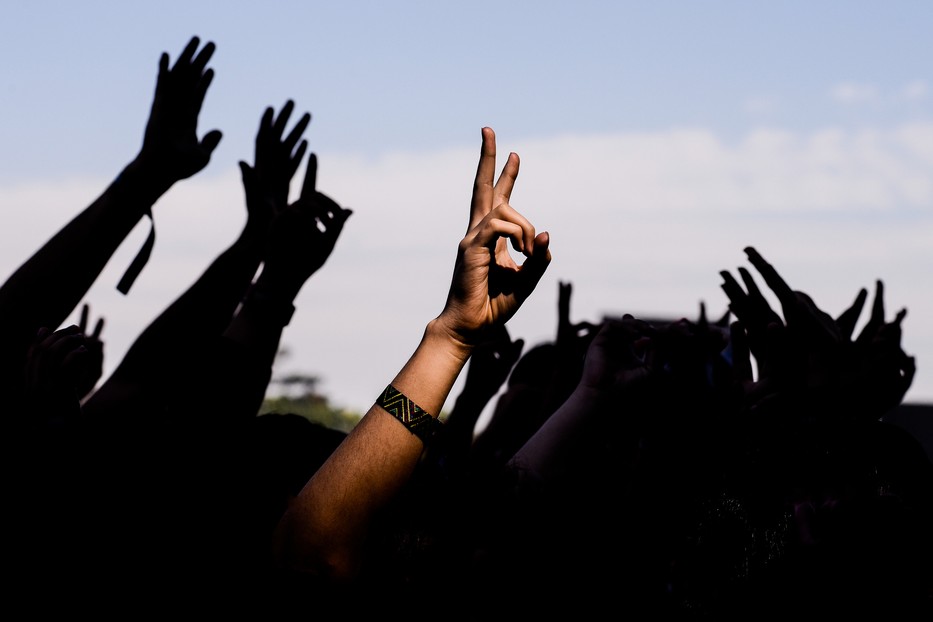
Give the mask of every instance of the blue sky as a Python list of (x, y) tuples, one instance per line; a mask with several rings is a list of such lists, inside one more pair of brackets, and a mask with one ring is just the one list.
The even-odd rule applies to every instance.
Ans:
[[(242, 154), (253, 133), (252, 121), (265, 105), (292, 97), (316, 115), (311, 136), (320, 150), (370, 153), (461, 145), (477, 124), (496, 125), (517, 140), (571, 133), (662, 130), (679, 126), (711, 128), (734, 140), (749, 126), (768, 125), (803, 131), (834, 125), (890, 124), (929, 117), (930, 103), (898, 96), (928, 75), (933, 6), (925, 2), (468, 2), (196, 2), (163, 2), (56, 2), (8, 3), (1, 28), (4, 57), (4, 112), (20, 120), (2, 134), (23, 152), (1, 175), (12, 180), (49, 168), (87, 173), (111, 170), (131, 155), (150, 101), (154, 67), (160, 51), (177, 52), (192, 33), (219, 45), (213, 64), (218, 77), (206, 101), (203, 122), (225, 129), (228, 158)], [(845, 84), (869, 89), (842, 106), (831, 90)]]
[[(234, 238), (245, 217), (236, 162), (252, 159), (252, 143), (263, 108), (291, 99), (314, 116), (306, 135), (320, 159), (319, 188), (355, 211), (327, 266), (303, 288), (296, 314), (283, 339), (293, 354), (281, 366), (322, 375), (324, 389), (341, 405), (364, 410), (411, 352), (426, 321), (441, 310), (456, 245), (463, 232), (481, 126), (495, 128), (501, 154), (514, 149), (523, 161), (512, 204), (552, 236), (554, 262), (534, 297), (510, 324), (514, 336), (533, 343), (553, 336), (558, 279), (574, 282), (573, 314), (578, 321), (617, 311), (694, 317), (701, 299), (714, 314), (726, 308), (718, 271), (744, 265), (743, 247), (752, 243), (796, 286), (835, 315), (878, 277), (886, 281), (889, 316), (906, 305), (904, 348), (918, 357), (918, 373), (908, 399), (933, 402), (933, 295), (927, 286), (933, 265), (933, 4), (925, 2), (246, 2), (52, 2), (8, 3), (0, 20), (2, 165), (0, 169), (1, 258), (8, 273), (106, 186), (138, 149), (152, 97), (159, 54), (166, 50), (174, 59), (192, 34), (216, 42), (215, 77), (202, 110), (200, 129), (225, 132), (208, 168), (175, 188), (156, 206), (157, 243), (152, 260), (127, 299), (113, 288), (146, 232), (135, 231), (88, 297), (93, 308), (106, 316), (108, 366), (114, 366), (137, 333)], [(400, 278), (423, 305), (409, 309), (383, 303)], [(401, 223), (410, 229), (412, 244), (403, 250), (386, 243), (382, 232)]]

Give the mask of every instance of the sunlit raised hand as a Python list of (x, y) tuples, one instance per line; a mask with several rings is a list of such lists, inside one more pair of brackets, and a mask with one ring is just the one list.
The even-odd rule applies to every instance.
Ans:
[(223, 136), (219, 130), (212, 130), (199, 139), (197, 133), (198, 118), (208, 88), (215, 72), (205, 68), (215, 50), (214, 42), (209, 42), (199, 51), (200, 39), (193, 36), (173, 65), (169, 67), (169, 54), (163, 53), (160, 59), (158, 75), (154, 98), (144, 137), (143, 145), (137, 160), (165, 189), (178, 181), (190, 177), (203, 169)]
[[(481, 153), (474, 184), (468, 231), (460, 243), (452, 281), (445, 307), (438, 318), (447, 333), (464, 344), (474, 345), (483, 339), (481, 333), (487, 326), (508, 321), (534, 289), (550, 262), (549, 235), (545, 232), (537, 234), (533, 225), (508, 204), (519, 169), (519, 156), (513, 152), (509, 155), (499, 178), (495, 180), (496, 154), (495, 134), (491, 128), (483, 128)], [(509, 252), (509, 244), (526, 258), (522, 265), (516, 264)]]

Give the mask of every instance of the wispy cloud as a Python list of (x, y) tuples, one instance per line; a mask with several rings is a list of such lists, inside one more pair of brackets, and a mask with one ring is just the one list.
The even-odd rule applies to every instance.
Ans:
[(835, 85), (831, 87), (829, 93), (832, 98), (837, 101), (844, 104), (851, 104), (860, 103), (872, 100), (878, 97), (878, 91), (875, 85), (851, 82), (843, 82)]
[(833, 85), (829, 90), (829, 97), (839, 103), (845, 105), (853, 105), (874, 102), (886, 102), (890, 103), (903, 102), (916, 102), (925, 101), (930, 95), (930, 87), (926, 80), (920, 79), (915, 79), (898, 88), (886, 90), (879, 89), (876, 85), (864, 83), (846, 82)]
[(900, 92), (900, 97), (905, 100), (910, 101), (922, 101), (928, 99), (930, 92), (930, 87), (926, 81), (918, 79), (910, 82), (904, 86)]

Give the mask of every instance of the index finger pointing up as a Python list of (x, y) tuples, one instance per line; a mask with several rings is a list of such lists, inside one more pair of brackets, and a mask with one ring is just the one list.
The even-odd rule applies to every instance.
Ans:
[(495, 132), (490, 128), (485, 126), (482, 130), (482, 147), (473, 189), (471, 204), (471, 212), (469, 224), (467, 231), (472, 230), (493, 208), (493, 198), (495, 190), (494, 184), (496, 153)]

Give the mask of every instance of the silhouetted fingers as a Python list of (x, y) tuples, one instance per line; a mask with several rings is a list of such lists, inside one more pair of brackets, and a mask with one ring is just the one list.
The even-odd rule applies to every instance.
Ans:
[(88, 320), (89, 312), (89, 306), (86, 302), (82, 307), (79, 323), (78, 325), (81, 332), (86, 334), (86, 329)]
[(745, 287), (748, 297), (755, 300), (759, 304), (764, 298), (754, 279), (749, 271), (743, 267), (739, 267), (738, 271)]
[(287, 171), (287, 178), (289, 181), (293, 177), (303, 158), (308, 146), (307, 140), (302, 140), (299, 144), (292, 157)]
[(309, 156), (300, 196), (303, 199), (311, 199), (316, 191), (316, 177), (318, 164), (316, 155), (312, 151)]
[(158, 69), (157, 92), (158, 94), (160, 85), (164, 85), (164, 79), (167, 74), (169, 70), (169, 64), (170, 58), (168, 53), (163, 52), (160, 57), (159, 62)]
[(193, 36), (189, 41), (177, 59), (173, 66), (173, 70), (177, 68), (190, 65), (196, 51), (200, 43), (199, 37)]
[(265, 143), (272, 129), (274, 117), (274, 108), (270, 106), (265, 109), (261, 118), (259, 129), (256, 138), (256, 142), (257, 152), (260, 147), (260, 145)]
[(721, 288), (729, 299), (731, 311), (740, 319), (747, 319), (748, 308), (747, 301), (747, 295), (738, 282), (728, 271), (719, 271), (723, 281)]
[(873, 302), (872, 311), (870, 321), (874, 323), (881, 324), (884, 322), (885, 311), (884, 300), (884, 286), (882, 280), (876, 280), (876, 290)]
[(100, 336), (105, 325), (105, 319), (103, 318), (99, 318), (95, 325), (95, 328), (93, 332), (90, 336), (90, 338), (96, 340), (100, 341)]
[(867, 288), (861, 288), (854, 301), (850, 306), (840, 314), (836, 320), (836, 324), (842, 336), (847, 339), (851, 339), (853, 332), (864, 307), (867, 297)]
[(198, 83), (194, 101), (194, 111), (196, 116), (200, 114), (207, 91), (214, 77), (214, 73), (212, 69), (208, 69), (200, 79)]
[(84, 346), (85, 342), (85, 337), (77, 325), (72, 325), (54, 332), (43, 340), (41, 344), (42, 349), (52, 360), (61, 361), (66, 357), (68, 353)]
[(570, 303), (572, 291), (572, 285), (568, 282), (559, 281), (559, 291), (558, 304), (559, 318), (562, 323), (569, 323), (570, 311)]
[(191, 70), (197, 74), (203, 72), (206, 66), (216, 49), (216, 45), (212, 42), (208, 42), (191, 62)]
[(876, 281), (875, 293), (870, 316), (866, 324), (858, 337), (857, 341), (863, 343), (872, 340), (877, 332), (884, 325), (884, 314), (885, 314), (883, 297), (884, 293), (884, 287), (882, 282), (880, 279)]
[(280, 112), (278, 116), (274, 121), (272, 127), (272, 134), (279, 140), (283, 134), (290, 116), (294, 108), (294, 102), (291, 100), (287, 100)]
[(212, 130), (206, 134), (200, 143), (201, 148), (208, 155), (210, 155), (222, 139), (222, 132), (218, 130)]
[(745, 250), (748, 259), (764, 279), (769, 288), (773, 291), (786, 311), (792, 308), (796, 301), (796, 297), (794, 292), (774, 268), (771, 264), (766, 261), (753, 247), (747, 247)]
[(310, 113), (305, 112), (288, 135), (284, 140), (283, 144), (287, 149), (289, 153), (293, 152), (295, 146), (310, 123), (311, 117)]

